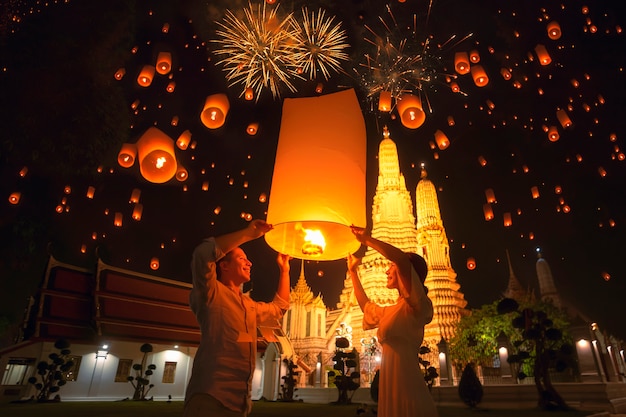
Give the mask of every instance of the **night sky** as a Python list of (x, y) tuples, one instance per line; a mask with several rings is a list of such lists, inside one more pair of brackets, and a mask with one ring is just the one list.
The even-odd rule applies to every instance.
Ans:
[[(39, 286), (49, 254), (64, 262), (92, 269), (98, 257), (114, 266), (188, 282), (191, 251), (202, 238), (246, 227), (246, 217), (266, 218), (283, 98), (316, 96), (319, 82), (324, 86), (321, 95), (354, 87), (360, 100), (368, 132), (367, 209), (369, 220), (378, 170), (376, 155), (385, 124), (398, 148), (401, 169), (413, 198), (423, 162), (438, 191), (441, 213), (451, 247), (451, 262), (471, 309), (499, 299), (510, 277), (505, 250), (509, 251), (514, 272), (524, 286), (538, 293), (535, 265), (537, 247), (549, 263), (564, 300), (614, 334), (626, 339), (626, 326), (620, 321), (626, 289), (626, 159), (624, 10), (620, 2), (463, 0), (429, 2), (364, 0), (278, 1), (265, 7), (280, 19), (293, 11), (295, 20), (302, 20), (302, 8), (317, 12), (321, 8), (345, 33), (347, 60), (341, 61), (342, 72), (331, 72), (329, 79), (294, 79), (294, 91), (282, 87), (279, 98), (263, 88), (254, 100), (244, 100), (241, 84), (229, 86), (224, 65), (216, 53), (227, 10), (240, 17), (248, 1), (143, 1), (109, 0), (41, 2), (7, 0), (0, 16), (0, 180), (1, 286), (0, 320), (19, 321), (28, 296)], [(376, 39), (398, 46), (406, 40), (402, 54), (423, 58), (414, 66), (424, 74), (420, 83), (404, 85), (406, 91), (421, 95), (427, 115), (425, 123), (416, 130), (403, 127), (396, 112), (384, 113), (377, 110), (378, 94), (369, 95), (376, 83), (368, 64), (389, 64), (389, 57), (376, 55)], [(152, 125), (175, 139), (185, 130), (190, 130), (196, 149), (176, 150), (177, 162), (188, 170), (187, 180), (153, 184), (142, 178), (137, 164), (123, 169), (116, 161), (122, 143), (133, 143)], [(261, 238), (244, 246), (253, 263), (254, 298), (269, 299), (275, 289), (278, 271), (274, 253)], [(306, 263), (305, 274), (313, 292), (322, 294), (327, 305), (334, 308), (345, 277), (345, 260)], [(231, 106), (224, 127), (209, 130), (198, 118), (207, 95), (227, 93)], [(454, 72), (455, 52), (477, 50), (490, 83), (478, 88), (470, 76)], [(172, 52), (172, 72), (156, 76), (149, 87), (138, 86), (137, 77), (143, 65), (153, 64), (159, 51)], [(135, 204), (129, 202), (133, 189), (139, 189), (143, 212), (139, 222), (130, 218)], [(495, 192), (494, 220), (485, 220), (483, 209), (488, 188)], [(544, 45), (553, 62), (541, 66), (534, 50), (537, 44)], [(551, 20), (559, 22), (562, 34), (558, 40), (549, 39), (546, 27)], [(440, 150), (434, 143), (434, 132), (439, 129), (450, 139), (449, 147)], [(558, 109), (565, 109), (573, 125), (564, 129), (556, 116)], [(557, 126), (560, 138), (552, 143), (543, 127)], [(245, 128), (253, 121), (259, 124), (257, 135), (248, 135)], [(299, 272), (299, 261), (292, 261), (292, 286)], [(465, 266), (468, 257), (474, 257), (478, 266), (472, 271)], [(115, 213), (123, 213), (122, 227), (114, 226)], [(18, 204), (9, 203), (10, 194), (21, 192)], [(159, 258), (159, 270), (150, 270), (151, 258)], [(504, 213), (511, 213), (512, 226), (504, 226)], [(118, 81), (113, 75), (122, 67), (126, 74)], [(165, 90), (171, 81), (177, 82), (173, 93)], [(501, 75), (501, 68), (509, 69), (510, 80)], [(90, 185), (95, 191), (92, 199), (85, 196)], [(456, 82), (461, 91), (453, 92), (450, 81)], [(534, 199), (530, 188), (537, 187), (538, 197)], [(252, 11), (264, 3), (252, 2)]]

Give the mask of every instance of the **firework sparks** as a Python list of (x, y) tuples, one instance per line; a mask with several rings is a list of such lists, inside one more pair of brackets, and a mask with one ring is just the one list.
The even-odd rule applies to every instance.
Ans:
[(258, 100), (263, 89), (269, 88), (274, 98), (281, 96), (281, 87), (285, 87), (292, 92), (297, 91), (292, 82), (292, 78), (302, 78), (297, 72), (296, 47), (294, 29), (293, 15), (291, 13), (282, 19), (277, 16), (278, 7), (266, 12), (265, 2), (254, 10), (252, 6), (244, 10), (245, 16), (245, 21), (240, 20), (230, 10), (226, 10), (226, 16), (223, 22), (217, 22), (221, 29), (215, 32), (221, 38), (213, 41), (222, 46), (213, 53), (225, 57), (218, 62), (223, 68), (230, 86), (239, 84), (243, 86), (241, 96), (247, 87), (252, 88)]
[(302, 14), (303, 18), (302, 25), (297, 32), (298, 52), (296, 58), (300, 63), (299, 70), (308, 75), (310, 79), (315, 79), (319, 70), (327, 81), (330, 77), (330, 71), (341, 72), (341, 61), (346, 61), (349, 57), (345, 50), (349, 46), (346, 41), (347, 37), (340, 23), (334, 24), (334, 17), (331, 16), (327, 18), (324, 10), (320, 9), (317, 13), (313, 12), (309, 15), (307, 8), (302, 8)]

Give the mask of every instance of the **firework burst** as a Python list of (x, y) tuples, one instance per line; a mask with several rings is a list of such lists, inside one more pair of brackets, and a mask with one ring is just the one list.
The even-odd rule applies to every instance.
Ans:
[(324, 10), (320, 9), (317, 13), (313, 12), (309, 15), (308, 10), (305, 6), (302, 10), (302, 26), (298, 25), (297, 37), (298, 49), (296, 58), (299, 63), (299, 71), (306, 73), (311, 80), (317, 78), (317, 71), (321, 72), (327, 81), (330, 77), (330, 72), (341, 72), (341, 61), (347, 61), (349, 57), (345, 50), (348, 46), (345, 31), (341, 29), (341, 23), (334, 24), (334, 16), (327, 17)]
[[(457, 45), (469, 36), (455, 42), (456, 36), (452, 36), (441, 45), (434, 45), (433, 35), (424, 35), (422, 39), (418, 36), (417, 23), (417, 15), (413, 15), (410, 37), (404, 34), (397, 22), (389, 6), (387, 7), (390, 23), (380, 16), (379, 19), (385, 29), (383, 35), (379, 34), (367, 25), (366, 29), (373, 38), (366, 37), (365, 41), (376, 48), (373, 54), (368, 53), (364, 55), (365, 60), (359, 64), (359, 68), (354, 69), (360, 79), (361, 84), (366, 91), (368, 100), (373, 101), (381, 91), (388, 91), (395, 100), (406, 92), (422, 96), (431, 112), (427, 93), (427, 89), (445, 77), (442, 55), (445, 50)], [(426, 17), (426, 25), (430, 15), (432, 3), (430, 3)]]
[(242, 85), (241, 96), (247, 88), (252, 88), (258, 98), (263, 89), (269, 89), (274, 98), (280, 97), (281, 87), (285, 87), (292, 92), (297, 91), (292, 82), (293, 78), (302, 78), (298, 73), (296, 34), (297, 26), (294, 22), (292, 13), (281, 19), (277, 14), (278, 7), (266, 12), (265, 2), (254, 9), (252, 5), (244, 10), (245, 20), (241, 20), (228, 9), (223, 22), (218, 22), (220, 29), (215, 32), (221, 38), (211, 41), (220, 44), (220, 48), (214, 51), (216, 55), (224, 57), (217, 63), (223, 66), (229, 85)]

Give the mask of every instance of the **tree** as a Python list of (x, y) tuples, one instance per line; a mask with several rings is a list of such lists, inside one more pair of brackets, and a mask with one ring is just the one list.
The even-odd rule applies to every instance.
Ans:
[(58, 392), (62, 386), (66, 384), (66, 373), (75, 365), (70, 356), (71, 352), (69, 348), (70, 344), (66, 339), (59, 339), (54, 343), (54, 347), (60, 352), (54, 352), (49, 354), (50, 362), (44, 361), (40, 361), (37, 365), (37, 373), (39, 379), (35, 376), (29, 377), (28, 382), (34, 385), (37, 391), (35, 398), (39, 402), (48, 402), (51, 394)]
[[(352, 396), (360, 385), (360, 374), (356, 371), (358, 354), (355, 348), (349, 349), (350, 343), (348, 339), (344, 337), (336, 337), (335, 343), (336, 347), (335, 354), (333, 358), (334, 364), (334, 369), (336, 372), (332, 371), (328, 373), (329, 377), (334, 377), (334, 383), (338, 390), (338, 397), (337, 404), (350, 404)], [(352, 391), (351, 395), (348, 394)]]
[(281, 384), (281, 388), (280, 401), (290, 402), (294, 400), (294, 395), (297, 390), (296, 385), (296, 378), (299, 374), (297, 370), (297, 366), (292, 360), (288, 359), (283, 359), (283, 361), (287, 367), (287, 374), (281, 377), (283, 384)]
[(458, 390), (459, 396), (464, 403), (473, 409), (481, 402), (483, 394), (483, 388), (480, 381), (475, 372), (472, 364), (468, 362), (463, 371), (459, 383)]
[(419, 364), (423, 367), (424, 377), (426, 383), (430, 391), (431, 390), (435, 380), (439, 375), (435, 367), (431, 366), (430, 362), (422, 358), (421, 355), (425, 355), (430, 353), (431, 349), (427, 346), (421, 346), (419, 351), (418, 360)]
[(149, 378), (153, 373), (157, 366), (153, 364), (146, 366), (147, 358), (148, 353), (152, 352), (153, 348), (151, 344), (145, 343), (140, 347), (140, 351), (143, 352), (143, 357), (140, 364), (133, 364), (132, 368), (135, 372), (135, 376), (128, 376), (128, 380), (132, 385), (134, 389), (133, 400), (146, 400), (146, 397), (150, 389), (154, 387), (154, 384), (150, 384)]
[[(537, 391), (539, 395), (538, 406), (543, 409), (550, 410), (565, 410), (569, 408), (553, 386), (551, 378), (551, 370), (563, 371), (571, 365), (572, 361), (573, 348), (561, 330), (546, 311), (551, 310), (556, 315), (556, 309), (545, 304), (532, 307), (520, 307), (517, 301), (506, 297), (500, 301), (497, 307), (498, 313), (503, 315), (512, 314), (511, 325), (518, 330), (521, 337), (519, 340), (512, 341), (517, 351), (508, 358), (509, 362), (521, 365), (530, 363)], [(521, 370), (518, 374), (518, 379), (524, 379), (527, 375)]]

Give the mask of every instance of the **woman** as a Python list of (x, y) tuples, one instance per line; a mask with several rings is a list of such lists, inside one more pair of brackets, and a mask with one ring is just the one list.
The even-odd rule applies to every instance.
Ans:
[(372, 247), (391, 262), (387, 272), (387, 288), (398, 290), (400, 296), (396, 304), (384, 307), (378, 305), (369, 300), (361, 284), (357, 270), (360, 260), (352, 255), (348, 256), (348, 267), (352, 280), (356, 297), (363, 314), (363, 330), (378, 328), (377, 337), (382, 346), (382, 355), (379, 378), (378, 417), (436, 417), (438, 412), (426, 384), (418, 362), (418, 354), (424, 337), (424, 326), (432, 320), (433, 314), (432, 304), (423, 285), (427, 272), (427, 267), (423, 258), (415, 253), (406, 253), (391, 245), (369, 236), (364, 229), (353, 226), (352, 231), (358, 241), (365, 245)]

